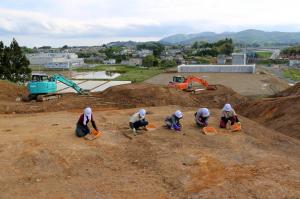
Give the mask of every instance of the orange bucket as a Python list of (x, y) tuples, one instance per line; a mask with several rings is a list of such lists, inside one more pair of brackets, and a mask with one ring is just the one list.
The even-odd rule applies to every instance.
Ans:
[(213, 127), (204, 127), (202, 130), (202, 131), (205, 135), (212, 134), (216, 134), (217, 132), (217, 130)]
[(94, 128), (93, 131), (91, 133), (93, 136), (98, 137), (102, 135), (102, 132), (98, 131), (97, 132)]
[(147, 125), (146, 128), (151, 131), (151, 130), (155, 130), (156, 128), (156, 126), (155, 125), (150, 123), (150, 124)]
[(234, 132), (241, 131), (241, 124), (240, 123), (236, 123), (231, 127), (231, 131)]

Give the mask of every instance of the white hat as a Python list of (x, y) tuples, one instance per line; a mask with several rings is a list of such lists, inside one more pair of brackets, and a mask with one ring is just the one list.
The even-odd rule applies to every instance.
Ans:
[(83, 123), (85, 126), (87, 124), (87, 120), (89, 120), (90, 122), (92, 115), (92, 109), (89, 107), (88, 107), (84, 109), (84, 117), (85, 115)]
[(88, 118), (92, 113), (92, 109), (89, 107), (88, 107), (84, 109), (84, 116), (85, 114)]
[(139, 112), (140, 117), (144, 118), (146, 114), (146, 110), (144, 109), (140, 109)]
[(231, 111), (232, 109), (231, 105), (229, 104), (225, 104), (224, 108), (222, 109), (225, 111)]
[(209, 117), (210, 113), (208, 109), (207, 108), (203, 108), (202, 111), (203, 117)]
[(179, 110), (178, 110), (174, 113), (177, 118), (182, 118), (183, 117), (183, 113)]

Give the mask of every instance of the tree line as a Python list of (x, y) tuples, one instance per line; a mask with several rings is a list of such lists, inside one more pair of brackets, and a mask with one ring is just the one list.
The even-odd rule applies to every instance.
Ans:
[(5, 46), (3, 42), (1, 40), (0, 43), (0, 79), (4, 80), (8, 80), (14, 82), (20, 82), (24, 83), (25, 81), (29, 80), (31, 72), (31, 68), (30, 70), (29, 65), (30, 64), (27, 58), (23, 55), (21, 47), (20, 47), (15, 39), (13, 39), (13, 40), (9, 46)]
[(220, 54), (230, 55), (233, 51), (234, 49), (234, 47), (232, 39), (227, 39), (227, 38), (223, 40), (220, 40), (214, 43), (202, 42), (196, 42), (192, 45), (192, 49), (196, 50), (196, 56), (210, 56), (215, 57)]
[(290, 56), (300, 56), (300, 46), (294, 46), (292, 47), (287, 48), (283, 50), (282, 49), (281, 55), (289, 57)]

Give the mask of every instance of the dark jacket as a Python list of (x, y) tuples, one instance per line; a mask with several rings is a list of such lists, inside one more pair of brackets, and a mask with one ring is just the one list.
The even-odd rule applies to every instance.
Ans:
[[(83, 124), (84, 120), (84, 114), (82, 114), (79, 118), (78, 123), (77, 121), (77, 125), (78, 125), (88, 128), (87, 125), (89, 122), (88, 117), (87, 120), (86, 125)], [(95, 122), (93, 118), (93, 114), (91, 117), (91, 122), (94, 129), (98, 130)]]

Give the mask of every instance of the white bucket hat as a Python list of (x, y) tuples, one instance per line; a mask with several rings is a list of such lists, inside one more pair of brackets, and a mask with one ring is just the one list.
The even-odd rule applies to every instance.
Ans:
[(144, 109), (140, 109), (139, 112), (140, 117), (144, 118), (146, 114), (146, 110)]
[(174, 113), (176, 117), (181, 118), (183, 117), (183, 113), (179, 110), (178, 110)]
[(209, 117), (210, 113), (208, 109), (206, 108), (204, 108), (202, 109), (203, 113), (203, 117)]
[(225, 104), (224, 108), (222, 109), (225, 111), (231, 111), (232, 109), (231, 105), (229, 104)]
[(84, 109), (84, 121), (83, 122), (85, 126), (87, 122), (88, 119), (90, 122), (92, 114), (92, 109), (89, 107), (88, 107)]

